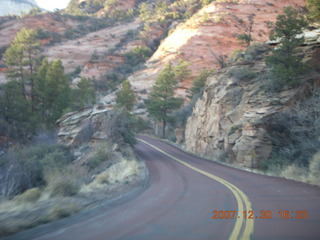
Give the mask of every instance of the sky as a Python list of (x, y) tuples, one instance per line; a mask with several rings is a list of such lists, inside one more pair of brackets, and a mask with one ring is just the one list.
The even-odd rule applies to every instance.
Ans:
[(65, 8), (68, 4), (70, 0), (36, 0), (37, 3), (40, 8), (44, 8), (44, 9), (52, 11), (57, 8), (60, 9)]

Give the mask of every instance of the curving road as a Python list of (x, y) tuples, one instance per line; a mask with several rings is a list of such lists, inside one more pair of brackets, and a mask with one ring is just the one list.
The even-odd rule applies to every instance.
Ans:
[(150, 178), (148, 185), (141, 193), (137, 194), (129, 200), (114, 204), (108, 208), (102, 208), (96, 213), (73, 224), (62, 226), (55, 230), (49, 226), (40, 228), (30, 230), (12, 237), (12, 239), (28, 239), (47, 240), (51, 239), (68, 240), (72, 239), (83, 240), (87, 239), (102, 240), (141, 240), (145, 239), (152, 240), (227, 239), (296, 239), (303, 240), (320, 239), (320, 188), (297, 182), (271, 177), (264, 176), (235, 169), (195, 157), (180, 150), (164, 142), (146, 137), (141, 137), (136, 147), (136, 152), (146, 163), (149, 170)]

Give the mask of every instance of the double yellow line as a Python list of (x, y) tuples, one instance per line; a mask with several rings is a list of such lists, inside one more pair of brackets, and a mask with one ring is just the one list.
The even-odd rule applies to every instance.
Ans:
[(234, 185), (227, 181), (221, 178), (195, 167), (190, 164), (183, 161), (167, 153), (155, 146), (143, 140), (138, 138), (138, 140), (144, 143), (157, 150), (165, 155), (182, 164), (191, 169), (212, 179), (217, 181), (227, 187), (234, 195), (237, 201), (238, 207), (237, 213), (239, 214), (239, 219), (236, 214), (236, 222), (233, 230), (228, 240), (236, 240), (240, 239), (242, 240), (246, 240), (250, 239), (253, 233), (254, 227), (254, 219), (243, 219), (243, 211), (247, 211), (247, 212), (252, 210), (251, 203), (247, 196), (238, 188)]

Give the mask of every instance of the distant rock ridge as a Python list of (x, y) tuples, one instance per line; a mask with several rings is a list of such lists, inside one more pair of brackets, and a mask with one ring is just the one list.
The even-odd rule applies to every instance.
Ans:
[(38, 7), (38, 6), (35, 0), (0, 0), (1, 7), (0, 10), (0, 16), (11, 15), (19, 15), (23, 12), (27, 12), (34, 7)]

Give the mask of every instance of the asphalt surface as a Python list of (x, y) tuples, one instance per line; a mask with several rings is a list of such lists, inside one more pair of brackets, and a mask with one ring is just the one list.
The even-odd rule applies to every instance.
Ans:
[(136, 147), (136, 153), (145, 161), (148, 168), (150, 177), (148, 185), (138, 194), (126, 201), (121, 201), (108, 208), (103, 208), (94, 214), (82, 219), (75, 223), (50, 229), (50, 224), (46, 227), (42, 227), (42, 235), (32, 234), (37, 232), (37, 228), (33, 229), (26, 234), (20, 233), (18, 239), (28, 239), (47, 240), (51, 239), (68, 240), (74, 239), (81, 240), (89, 239), (96, 240), (141, 240), (145, 239), (154, 240), (225, 239), (279, 239), (320, 240), (320, 188), (310, 185), (278, 178), (260, 175), (232, 168), (216, 163), (198, 158), (164, 142), (146, 137), (141, 137)]

